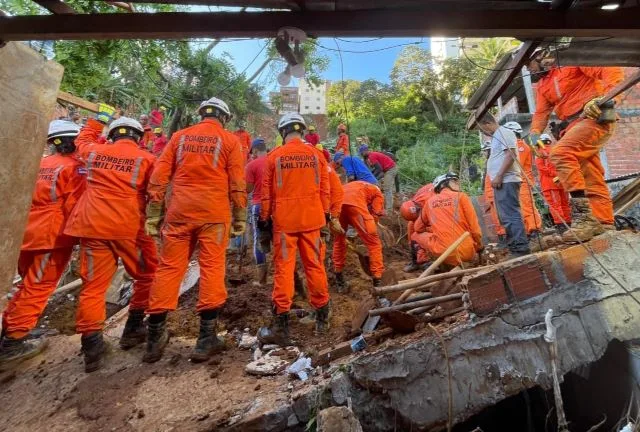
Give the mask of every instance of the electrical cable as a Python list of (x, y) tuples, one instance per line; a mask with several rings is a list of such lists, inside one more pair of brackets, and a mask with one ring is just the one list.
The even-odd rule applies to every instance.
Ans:
[[(380, 48), (376, 49), (360, 51), (352, 50), (347, 50), (330, 48), (323, 45), (315, 41), (310, 40), (310, 44), (311, 43), (320, 48), (329, 51), (354, 54), (361, 54), (374, 53), (405, 46), (418, 45), (425, 43), (424, 41), (419, 41), (413, 42), (394, 45)], [(336, 43), (337, 45), (337, 39), (333, 38)]]

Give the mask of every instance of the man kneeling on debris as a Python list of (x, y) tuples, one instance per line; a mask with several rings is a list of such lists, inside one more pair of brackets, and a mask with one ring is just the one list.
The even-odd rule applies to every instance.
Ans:
[(86, 162), (87, 176), (87, 189), (78, 202), (69, 218), (65, 233), (80, 238), (80, 273), (83, 283), (79, 298), (76, 325), (77, 332), (82, 334), (81, 341), (86, 373), (100, 369), (106, 348), (102, 333), (106, 313), (105, 294), (121, 259), (127, 273), (135, 279), (134, 290), (129, 306), (129, 315), (120, 342), (122, 348), (127, 349), (144, 342), (147, 333), (143, 323), (145, 309), (148, 303), (148, 295), (157, 265), (156, 245), (153, 239), (144, 232), (145, 209), (148, 180), (156, 158), (146, 150), (139, 148), (138, 144), (144, 133), (144, 129), (140, 123), (127, 117), (121, 117), (110, 124), (107, 136), (112, 143), (96, 144), (104, 125), (109, 119), (107, 115), (99, 112), (97, 120), (90, 120), (80, 133), (76, 141), (79, 154)]
[(353, 181), (343, 186), (344, 194), (342, 209), (340, 213), (339, 223), (343, 232), (334, 230), (333, 260), (338, 292), (343, 291), (346, 287), (343, 272), (346, 262), (347, 247), (345, 230), (350, 226), (354, 227), (369, 251), (369, 270), (373, 280), (373, 287), (382, 286), (382, 275), (384, 271), (382, 244), (378, 233), (377, 224), (378, 218), (384, 215), (384, 196), (378, 187), (363, 181)]
[(146, 350), (142, 360), (151, 363), (160, 359), (169, 340), (166, 324), (167, 312), (177, 309), (180, 285), (195, 247), (199, 246), (200, 281), (197, 311), (200, 317), (200, 330), (196, 345), (190, 357), (193, 362), (202, 362), (224, 349), (224, 342), (218, 338), (216, 330), (218, 315), (227, 298), (225, 283), (225, 260), (229, 235), (242, 236), (245, 232), (247, 212), (247, 196), (244, 173), (245, 157), (237, 137), (224, 128), (232, 116), (226, 103), (214, 97), (200, 104), (198, 112), (202, 119), (199, 123), (175, 133), (159, 159), (151, 177), (149, 188), (150, 202), (148, 206), (146, 231), (156, 236), (162, 223), (164, 202), (168, 185), (173, 185), (162, 231), (162, 255), (149, 300), (149, 331)]
[(421, 215), (422, 209), (430, 198), (435, 195), (433, 184), (429, 183), (418, 190), (410, 200), (404, 202), (400, 208), (400, 215), (408, 222), (407, 227), (407, 236), (409, 243), (411, 254), (411, 262), (403, 268), (405, 272), (410, 272), (417, 271), (421, 265), (428, 261), (428, 257), (425, 252), (412, 238), (415, 231), (415, 222)]
[(436, 194), (428, 200), (421, 213), (421, 217), (416, 220), (415, 228), (417, 232), (412, 237), (430, 256), (434, 261), (465, 232), (469, 232), (471, 236), (465, 239), (449, 257), (443, 261), (447, 265), (456, 266), (464, 262), (472, 262), (476, 252), (480, 253), (483, 249), (481, 229), (474, 209), (470, 199), (465, 193), (461, 192), (458, 175), (454, 173), (447, 173), (436, 178), (433, 183)]
[(261, 328), (257, 337), (262, 344), (290, 345), (289, 332), (289, 314), (294, 293), (294, 274), (296, 262), (296, 251), (299, 250), (306, 278), (309, 301), (316, 311), (316, 333), (324, 333), (328, 327), (330, 307), (327, 277), (324, 264), (324, 246), (320, 230), (328, 223), (334, 224), (338, 222), (330, 217), (330, 190), (328, 166), (322, 153), (316, 148), (305, 143), (302, 138), (306, 127), (305, 120), (298, 113), (287, 113), (278, 122), (278, 130), (285, 143), (268, 154), (262, 189), (262, 202), (259, 226), (261, 230), (273, 229), (274, 283), (272, 296), (274, 319), (270, 328)]
[(18, 261), (18, 271), (22, 279), (18, 290), (10, 300), (2, 316), (3, 337), (0, 341), (0, 364), (25, 360), (36, 355), (46, 347), (46, 340), (30, 339), (27, 334), (36, 326), (39, 317), (44, 310), (48, 299), (54, 291), (71, 258), (73, 247), (77, 239), (63, 234), (66, 220), (85, 189), (86, 171), (74, 156), (76, 148), (74, 141), (80, 129), (75, 123), (68, 121), (56, 120), (50, 124), (47, 142), (54, 150), (54, 154), (43, 158), (40, 163), (40, 168), (32, 199), (32, 203)]

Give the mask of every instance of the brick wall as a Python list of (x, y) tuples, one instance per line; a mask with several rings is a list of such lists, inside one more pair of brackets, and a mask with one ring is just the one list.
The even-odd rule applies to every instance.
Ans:
[[(634, 88), (626, 93), (622, 102), (617, 107), (621, 116), (617, 124), (616, 130), (613, 136), (607, 143), (605, 149), (607, 168), (607, 177), (612, 178), (635, 172), (640, 171), (640, 116), (635, 113), (640, 114), (640, 85), (636, 85)], [(637, 70), (637, 68), (625, 68), (625, 76), (628, 76)]]

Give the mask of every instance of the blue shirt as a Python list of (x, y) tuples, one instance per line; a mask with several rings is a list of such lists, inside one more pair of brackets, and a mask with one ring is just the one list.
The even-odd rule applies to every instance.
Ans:
[(378, 185), (378, 181), (366, 165), (361, 159), (354, 157), (350, 156), (346, 156), (342, 159), (341, 163), (346, 172), (347, 178), (353, 177), (357, 180), (364, 181), (374, 185)]

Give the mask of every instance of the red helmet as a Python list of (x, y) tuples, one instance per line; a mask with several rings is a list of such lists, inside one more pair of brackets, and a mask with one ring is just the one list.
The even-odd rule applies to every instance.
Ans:
[(403, 218), (408, 221), (414, 221), (418, 219), (420, 211), (420, 209), (413, 200), (403, 202), (400, 208), (400, 213)]
[(342, 124), (339, 124), (338, 126), (338, 130), (341, 131), (345, 131), (347, 130), (346, 125)]

